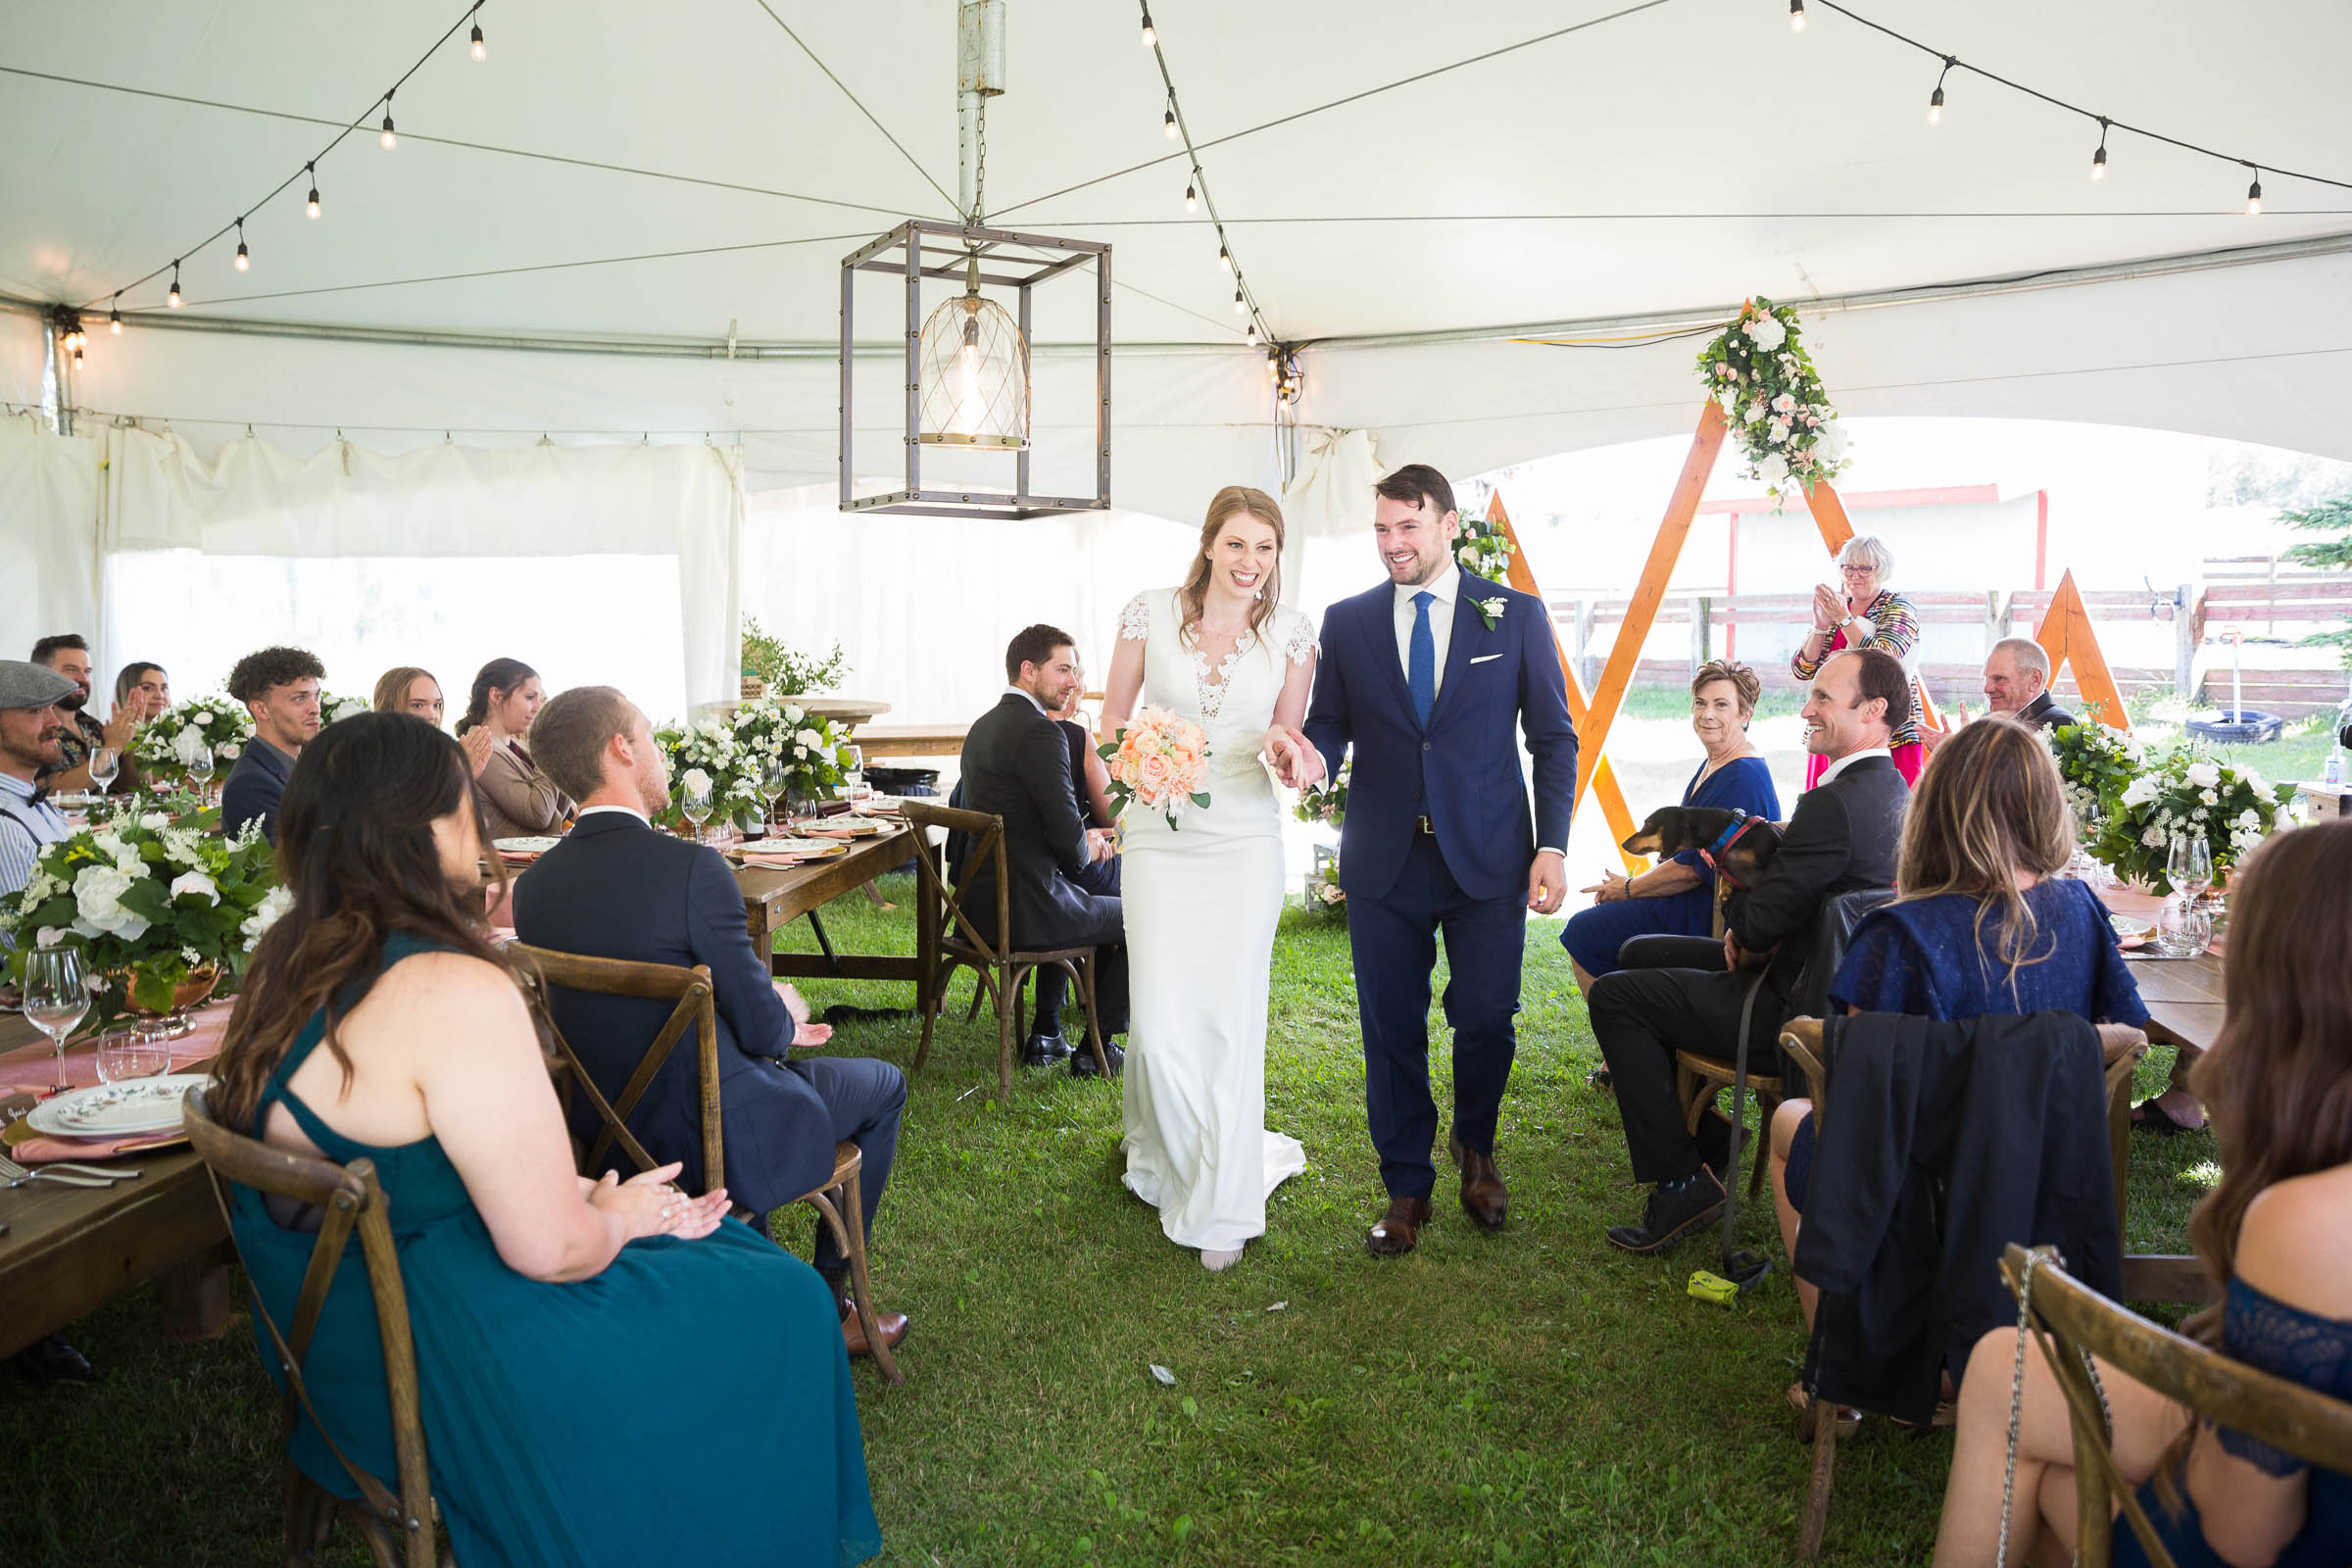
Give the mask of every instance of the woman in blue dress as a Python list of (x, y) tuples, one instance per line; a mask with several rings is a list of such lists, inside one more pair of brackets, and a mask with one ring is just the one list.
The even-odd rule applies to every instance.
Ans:
[[(2352, 821), (2337, 820), (2281, 834), (2247, 858), (2233, 882), (2225, 1027), (2193, 1070), (2191, 1085), (2219, 1135), (2223, 1175), (2189, 1221), (2191, 1244), (2221, 1292), (2220, 1304), (2191, 1319), (2182, 1331), (2237, 1360), (2343, 1400), (2352, 1398), (2352, 1270), (2341, 1239), (2352, 1234)], [(2257, 1563), (2306, 1568), (2352, 1563), (2352, 1476), (2319, 1469), (2190, 1412), (2102, 1362), (2114, 1455), (2179, 1568)], [(2007, 1463), (2017, 1330), (1991, 1331), (1970, 1356), (1935, 1561), (1941, 1568), (1993, 1562)], [(2076, 1543), (2075, 1454), (2063, 1397), (2042, 1356), (2029, 1350), (2020, 1411), (2010, 1560), (2066, 1561)], [(2119, 1520), (2112, 1557), (2118, 1568), (2149, 1561), (2134, 1532)]]
[[(370, 713), (329, 726), (296, 762), (279, 811), (278, 864), (293, 903), (261, 942), (220, 1056), (209, 1100), (220, 1121), (294, 1153), (373, 1159), (387, 1200), (411, 1318), (433, 1488), (459, 1562), (605, 1565), (698, 1562), (839, 1567), (879, 1552), (853, 1389), (833, 1297), (813, 1270), (729, 1216), (724, 1189), (691, 1199), (670, 1185), (674, 1164), (622, 1183), (578, 1177), (539, 1040), (513, 971), (485, 938), (477, 869), (482, 843), (465, 753), (431, 725), (406, 714)], [(397, 1485), (384, 1368), (372, 1301), (355, 1239), (340, 1262), (304, 1365), (319, 1427), (306, 1416), (289, 1437), (289, 1457), (319, 1485), (344, 1497), (358, 1492), (324, 1438), (388, 1485)], [(301, 1214), (236, 1186), (231, 1226), (261, 1304), (288, 1328), (316, 1238)]]
[[(1588, 993), (1594, 978), (1616, 971), (1620, 947), (1631, 937), (1655, 934), (1711, 936), (1715, 886), (1714, 871), (1693, 852), (1686, 852), (1634, 878), (1606, 871), (1600, 884), (1583, 890), (1593, 897), (1593, 906), (1570, 917), (1561, 933), (1579, 987)], [(1779, 818), (1779, 803), (1769, 768), (1747, 739), (1747, 729), (1760, 690), (1760, 680), (1747, 665), (1717, 661), (1703, 665), (1690, 684), (1692, 725), (1707, 754), (1680, 802), (1686, 808), (1737, 808), (1770, 821)]]
[[(1906, 1014), (1944, 1022), (2061, 1008), (2092, 1021), (2139, 1026), (2148, 1017), (2104, 908), (2086, 883), (2055, 877), (2074, 853), (2072, 815), (2055, 760), (2031, 728), (1992, 715), (1966, 726), (1940, 745), (1920, 780), (1906, 816), (1896, 873), (1902, 896), (1859, 922), (1827, 993), (1833, 1010)], [(1776, 1207), (1787, 1251), (1792, 1257), (1815, 1147), (1811, 1102), (1790, 1098), (1775, 1113), (1770, 1134)], [(1800, 1278), (1797, 1293), (1809, 1326), (1818, 1292)]]

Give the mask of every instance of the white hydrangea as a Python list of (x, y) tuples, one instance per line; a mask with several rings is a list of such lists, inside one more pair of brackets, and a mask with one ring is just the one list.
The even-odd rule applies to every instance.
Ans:
[(1758, 463), (1757, 469), (1758, 477), (1769, 486), (1777, 486), (1788, 477), (1789, 471), (1788, 461), (1783, 454), (1775, 452), (1769, 454)]

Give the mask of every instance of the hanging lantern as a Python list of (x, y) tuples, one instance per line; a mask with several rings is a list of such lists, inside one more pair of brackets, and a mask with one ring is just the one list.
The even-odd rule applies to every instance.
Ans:
[(917, 441), (927, 444), (1026, 451), (1030, 432), (1028, 344), (1004, 307), (979, 295), (975, 258), (966, 291), (942, 303), (930, 313), (920, 331), (920, 415)]

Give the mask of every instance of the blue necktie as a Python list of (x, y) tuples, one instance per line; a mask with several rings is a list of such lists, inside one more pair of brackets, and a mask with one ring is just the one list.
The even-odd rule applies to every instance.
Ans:
[(1434, 638), (1429, 617), (1429, 609), (1435, 596), (1426, 590), (1414, 594), (1415, 617), (1408, 644), (1407, 683), (1417, 719), (1423, 728), (1427, 728), (1436, 698), (1436, 669)]

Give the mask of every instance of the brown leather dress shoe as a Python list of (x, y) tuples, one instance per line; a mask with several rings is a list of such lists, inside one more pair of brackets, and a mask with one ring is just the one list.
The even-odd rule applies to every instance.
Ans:
[(1460, 1202), (1465, 1213), (1484, 1230), (1496, 1233), (1504, 1226), (1507, 1207), (1507, 1190), (1491, 1155), (1468, 1151), (1457, 1138), (1449, 1137), (1449, 1151), (1461, 1173)]
[[(871, 1350), (862, 1324), (854, 1310), (841, 1321), (847, 1354), (854, 1357), (870, 1354)], [(876, 1320), (885, 1348), (895, 1349), (906, 1336), (910, 1325), (907, 1316), (902, 1313), (877, 1313)]]
[(1375, 1256), (1398, 1256), (1410, 1251), (1416, 1244), (1418, 1228), (1428, 1222), (1432, 1207), (1426, 1198), (1393, 1197), (1382, 1219), (1367, 1234), (1367, 1246)]

